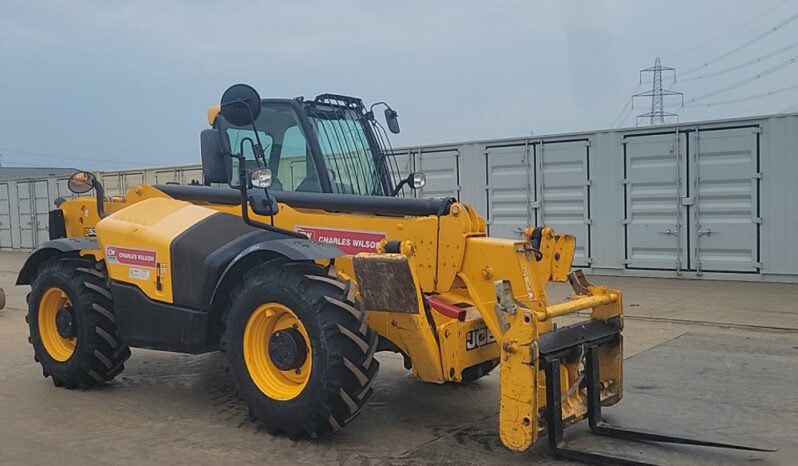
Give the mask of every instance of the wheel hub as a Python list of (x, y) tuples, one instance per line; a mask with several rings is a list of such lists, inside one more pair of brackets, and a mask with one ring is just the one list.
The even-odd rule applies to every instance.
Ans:
[(75, 332), (74, 317), (71, 308), (61, 307), (56, 314), (56, 328), (59, 335), (63, 338), (74, 338), (76, 331)]
[(301, 333), (295, 328), (287, 328), (276, 331), (272, 334), (269, 341), (269, 356), (273, 364), (280, 370), (286, 371), (300, 368), (305, 362), (307, 355), (307, 347), (304, 339)]

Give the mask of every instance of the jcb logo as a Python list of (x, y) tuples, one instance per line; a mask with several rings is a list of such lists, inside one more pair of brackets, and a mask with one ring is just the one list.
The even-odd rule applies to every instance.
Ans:
[(495, 338), (488, 328), (480, 328), (469, 331), (466, 335), (466, 350), (469, 351), (482, 347), (495, 342)]

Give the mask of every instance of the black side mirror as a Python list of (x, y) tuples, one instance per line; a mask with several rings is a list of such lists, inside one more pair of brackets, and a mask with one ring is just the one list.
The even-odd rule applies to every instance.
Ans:
[(246, 126), (254, 123), (260, 114), (261, 108), (261, 100), (259, 95), (255, 89), (248, 85), (244, 84), (236, 84), (227, 89), (222, 96), (220, 104), (222, 116), (231, 124), (237, 126)]
[(206, 186), (212, 183), (230, 183), (230, 171), (231, 160), (225, 156), (222, 148), (219, 130), (215, 129), (206, 129), (201, 132), (201, 157), (204, 181)]
[(279, 207), (276, 199), (272, 197), (250, 195), (248, 198), (249, 204), (252, 208), (253, 212), (259, 215), (266, 216), (271, 216), (276, 215), (279, 211)]
[(398, 119), (398, 113), (390, 108), (386, 108), (384, 113), (386, 122), (391, 133), (396, 134), (400, 134), (400, 129)]

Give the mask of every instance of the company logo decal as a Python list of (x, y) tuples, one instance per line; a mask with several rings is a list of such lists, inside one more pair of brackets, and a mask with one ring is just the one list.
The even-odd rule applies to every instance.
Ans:
[(156, 251), (143, 249), (137, 249), (111, 246), (107, 246), (105, 250), (106, 261), (113, 264), (155, 268), (157, 263)]
[(484, 327), (469, 331), (466, 335), (466, 350), (469, 351), (494, 343), (496, 340), (488, 328)]
[(377, 244), (387, 237), (385, 233), (347, 230), (316, 228), (317, 227), (296, 226), (295, 231), (306, 235), (311, 240), (336, 246), (346, 254), (355, 254), (361, 252), (375, 252)]

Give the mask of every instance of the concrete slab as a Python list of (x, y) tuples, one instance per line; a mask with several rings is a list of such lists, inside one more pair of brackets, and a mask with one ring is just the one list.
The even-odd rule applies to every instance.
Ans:
[[(123, 374), (105, 387), (93, 390), (65, 390), (54, 387), (33, 360), (24, 317), (26, 287), (12, 287), (25, 255), (0, 253), (0, 284), (10, 297), (8, 308), (0, 313), (0, 462), (6, 464), (216, 464), (220, 463), (335, 464), (567, 464), (552, 459), (542, 442), (523, 455), (505, 450), (497, 435), (498, 378), (496, 373), (470, 385), (433, 385), (414, 382), (395, 355), (380, 354), (382, 366), (373, 397), (358, 419), (340, 432), (319, 441), (295, 442), (263, 433), (248, 419), (246, 407), (236, 398), (224, 354), (194, 356), (135, 350)], [(625, 399), (605, 412), (613, 422), (725, 441), (773, 445), (781, 450), (774, 454), (730, 452), (690, 447), (642, 444), (597, 438), (580, 425), (565, 432), (573, 446), (665, 464), (737, 464), (752, 461), (768, 464), (793, 464), (798, 454), (798, 393), (793, 386), (798, 379), (798, 319), (788, 304), (796, 285), (592, 277), (595, 281), (624, 289), (627, 308), (625, 339)], [(680, 302), (691, 312), (676, 318), (668, 311)], [(568, 291), (563, 287), (552, 290), (552, 299), (563, 299)], [(732, 309), (726, 313), (715, 313), (713, 309)], [(785, 328), (777, 330), (752, 326)]]

